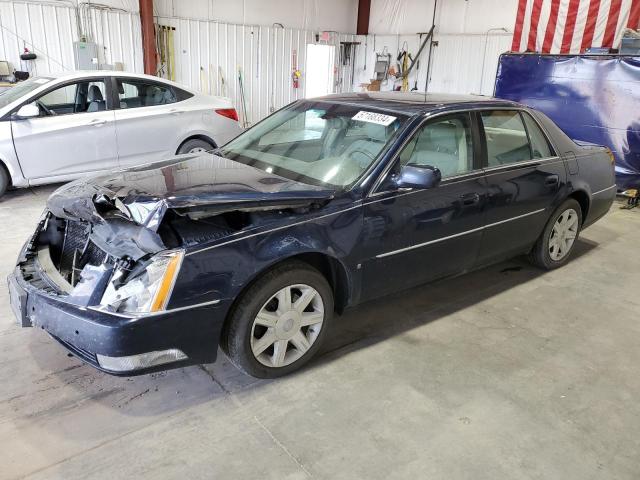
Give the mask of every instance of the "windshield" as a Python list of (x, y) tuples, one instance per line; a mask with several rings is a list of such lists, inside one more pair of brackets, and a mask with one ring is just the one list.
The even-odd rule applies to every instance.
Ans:
[(404, 115), (379, 113), (369, 108), (335, 103), (307, 101), (295, 104), (272, 115), (220, 149), (220, 154), (230, 159), (262, 169), (289, 179), (322, 186), (345, 187), (357, 181), (375, 160), (394, 134), (408, 118)]
[(52, 80), (52, 78), (44, 77), (35, 77), (35, 78), (19, 83), (12, 87), (0, 92), (0, 108), (3, 108), (13, 102), (19, 100), (19, 99)]

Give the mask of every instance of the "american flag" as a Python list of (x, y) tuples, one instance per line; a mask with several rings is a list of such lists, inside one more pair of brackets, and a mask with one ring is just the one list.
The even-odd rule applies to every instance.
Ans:
[(618, 48), (625, 28), (639, 29), (640, 25), (640, 0), (519, 0), (512, 47), (513, 52), (523, 52), (527, 51), (556, 54), (581, 53), (593, 47)]

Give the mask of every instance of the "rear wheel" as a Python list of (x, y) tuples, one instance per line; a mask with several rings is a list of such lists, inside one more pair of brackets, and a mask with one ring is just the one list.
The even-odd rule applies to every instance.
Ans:
[(1, 163), (0, 164), (0, 197), (5, 193), (10, 183), (10, 178), (8, 173)]
[(204, 140), (200, 139), (192, 139), (183, 143), (178, 149), (177, 154), (189, 154), (204, 153), (212, 151), (215, 147), (210, 143)]
[(535, 265), (541, 268), (549, 270), (560, 267), (567, 262), (573, 249), (579, 234), (582, 223), (582, 214), (580, 205), (575, 199), (568, 199), (554, 212), (547, 224), (542, 234), (536, 243), (529, 255), (529, 260)]
[(267, 273), (245, 292), (232, 313), (222, 339), (222, 348), (237, 367), (250, 375), (261, 378), (275, 378), (289, 373), (299, 368), (312, 358), (319, 348), (324, 338), (333, 314), (333, 296), (331, 288), (323, 275), (303, 262), (294, 261), (283, 264)]

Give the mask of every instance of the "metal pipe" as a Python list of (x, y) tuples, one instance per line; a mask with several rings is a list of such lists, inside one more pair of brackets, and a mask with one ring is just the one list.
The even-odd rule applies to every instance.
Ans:
[[(428, 90), (429, 81), (431, 69), (432, 59), (433, 43), (433, 39), (432, 37), (429, 47), (429, 53), (427, 67), (425, 85), (425, 97)], [(435, 23), (436, 17), (438, 0), (434, 0), (434, 6), (432, 22), (432, 28), (435, 33)]]
[(479, 93), (481, 96), (482, 92), (483, 82), (484, 78), (484, 74), (486, 59), (489, 33), (492, 31), (505, 31), (503, 32), (508, 33), (507, 29), (503, 27), (499, 27), (495, 28), (488, 29), (485, 33), (485, 37), (484, 50), (482, 65), (481, 69)]
[[(277, 41), (277, 28), (275, 27), (280, 27), (284, 31), (285, 26), (281, 23), (276, 22), (272, 24), (273, 33), (272, 35), (273, 39), (273, 43), (271, 51), (271, 61), (270, 63), (272, 67), (271, 88), (270, 97), (270, 104), (269, 109), (272, 114), (275, 110), (275, 90), (276, 76), (275, 53)], [(283, 42), (284, 44), (284, 37)]]

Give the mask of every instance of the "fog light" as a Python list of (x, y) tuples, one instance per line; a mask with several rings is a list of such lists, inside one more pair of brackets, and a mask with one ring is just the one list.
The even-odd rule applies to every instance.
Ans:
[(137, 355), (118, 357), (111, 357), (97, 354), (97, 359), (100, 366), (107, 370), (121, 372), (138, 370), (186, 359), (188, 358), (180, 349), (169, 349), (167, 350), (149, 352)]

